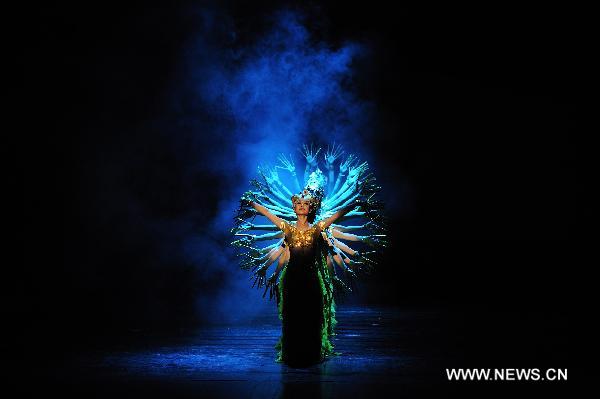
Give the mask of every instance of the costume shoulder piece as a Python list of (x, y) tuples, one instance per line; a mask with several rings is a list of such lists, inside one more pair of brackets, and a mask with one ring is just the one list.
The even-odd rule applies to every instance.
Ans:
[[(386, 234), (386, 225), (382, 211), (384, 206), (376, 197), (380, 187), (376, 185), (375, 178), (369, 171), (367, 162), (361, 162), (353, 153), (343, 157), (344, 153), (339, 145), (335, 144), (326, 151), (322, 160), (325, 172), (320, 169), (318, 156), (321, 150), (305, 144), (301, 152), (306, 162), (302, 177), (298, 176), (302, 171), (297, 169), (291, 156), (280, 155), (275, 166), (258, 167), (258, 176), (250, 181), (251, 189), (242, 195), (231, 231), (235, 238), (231, 245), (239, 249), (240, 268), (251, 272), (250, 278), (259, 289), (264, 288), (263, 298), (270, 287), (270, 299), (277, 290), (279, 273), (286, 267), (290, 257), (290, 252), (285, 238), (293, 227), (290, 223), (296, 220), (293, 204), (300, 199), (309, 201), (310, 207), (309, 221), (322, 232), (319, 238), (324, 241), (322, 255), (326, 261), (328, 284), (332, 286), (335, 294), (352, 291), (355, 278), (359, 275), (371, 272), (376, 264), (374, 257), (387, 245)], [(323, 221), (341, 209), (356, 204), (354, 209), (325, 229)], [(271, 213), (283, 220), (276, 226), (264, 217), (252, 206), (252, 202), (262, 205)], [(275, 264), (275, 270), (268, 279), (265, 272)]]

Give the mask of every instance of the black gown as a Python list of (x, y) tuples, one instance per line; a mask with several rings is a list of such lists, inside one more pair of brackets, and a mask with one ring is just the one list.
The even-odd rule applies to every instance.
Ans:
[(285, 233), (285, 242), (290, 251), (290, 258), (288, 263), (281, 273), (278, 298), (279, 316), (282, 321), (282, 332), (281, 337), (276, 347), (278, 351), (277, 361), (285, 363), (291, 366), (305, 366), (321, 362), (329, 355), (335, 354), (330, 338), (334, 334), (333, 329), (335, 322), (335, 305), (332, 293), (332, 289), (326, 262), (326, 244), (321, 236), (322, 222), (313, 224), (310, 228), (304, 231), (298, 230), (294, 224), (283, 222), (279, 227)]

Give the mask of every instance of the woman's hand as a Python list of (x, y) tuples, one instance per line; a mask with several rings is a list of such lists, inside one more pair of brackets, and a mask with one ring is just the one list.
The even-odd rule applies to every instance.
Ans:
[(254, 223), (246, 221), (242, 223), (236, 228), (235, 229), (234, 233), (236, 233), (240, 231), (251, 230), (253, 230), (255, 226)]
[(255, 279), (253, 286), (257, 285), (257, 288), (261, 288), (266, 282), (266, 271), (270, 265), (266, 264), (260, 267), (255, 271), (254, 275), (256, 276)]
[(305, 158), (307, 163), (310, 167), (316, 167), (317, 165), (317, 156), (321, 149), (322, 148), (318, 148), (315, 153), (312, 143), (309, 148), (305, 143), (303, 146), (303, 150), (302, 154)]
[(276, 169), (275, 168), (263, 167), (264, 171), (263, 175), (269, 186), (273, 186), (275, 184), (273, 183), (278, 183), (280, 182), (278, 174)]
[(270, 171), (270, 177), (272, 181), (278, 184), (281, 184), (281, 180), (280, 179), (276, 168), (272, 168), (268, 171)]
[(239, 227), (240, 230), (252, 230), (254, 227), (254, 223), (250, 222), (243, 222)]
[(231, 244), (235, 246), (246, 246), (254, 243), (256, 239), (256, 235), (252, 234), (242, 233), (236, 233), (235, 236), (239, 236), (240, 238), (232, 242)]
[(338, 291), (352, 292), (352, 290), (340, 279), (336, 276), (333, 276), (331, 279), (332, 284), (335, 286)]
[(278, 286), (278, 278), (279, 274), (276, 270), (267, 280), (266, 284), (265, 291), (263, 294), (263, 298), (266, 294), (267, 290), (269, 290), (269, 299), (272, 299), (273, 296), (277, 294)]
[(376, 264), (376, 262), (369, 258), (367, 255), (373, 254), (377, 251), (355, 251), (354, 258), (358, 260), (352, 263), (358, 267), (357, 271), (362, 273), (369, 274), (373, 271)]
[(382, 234), (377, 234), (375, 235), (370, 235), (364, 236), (362, 241), (364, 242), (371, 247), (378, 246), (386, 247), (388, 243), (387, 238), (386, 240), (386, 235)]
[(327, 151), (324, 156), (326, 168), (331, 171), (334, 167), (334, 164), (335, 160), (341, 156), (344, 152), (341, 148), (341, 145), (337, 145), (334, 143), (332, 148), (330, 150), (328, 147)]
[(345, 173), (353, 162), (357, 159), (356, 158), (353, 154), (350, 154), (347, 159), (340, 164), (340, 173), (345, 174)]
[(350, 167), (349, 169), (348, 176), (348, 180), (353, 181), (358, 181), (359, 177), (361, 176), (363, 172), (367, 170), (368, 166), (367, 162), (363, 162), (362, 164)]
[(270, 285), (275, 284), (277, 282), (278, 272), (276, 271), (277, 272), (273, 272), (271, 275), (267, 280), (267, 284)]
[(295, 166), (292, 159), (291, 154), (288, 160), (284, 154), (279, 154), (278, 159), (281, 163), (282, 166), (277, 165), (276, 168), (278, 168), (283, 169), (288, 171), (292, 174), (294, 175), (295, 173)]
[(246, 191), (242, 196), (240, 200), (242, 206), (247, 207), (252, 207), (252, 203), (255, 202), (259, 202), (257, 197), (255, 193), (251, 191)]

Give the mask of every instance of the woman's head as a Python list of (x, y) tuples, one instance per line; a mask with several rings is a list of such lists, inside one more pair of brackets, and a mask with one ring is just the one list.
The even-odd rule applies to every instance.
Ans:
[(307, 219), (309, 223), (313, 223), (321, 206), (321, 202), (324, 197), (324, 187), (327, 181), (320, 170), (318, 169), (311, 173), (304, 189), (300, 193), (296, 194), (291, 197), (293, 208), (297, 215), (307, 215)]
[(305, 199), (296, 199), (293, 203), (294, 207), (294, 210), (297, 215), (307, 215), (310, 211), (311, 206), (310, 205), (310, 201)]
[(292, 196), (292, 203), (294, 211), (297, 216), (306, 215), (308, 223), (313, 223), (316, 217), (316, 214), (320, 204), (320, 201), (305, 190), (301, 193)]

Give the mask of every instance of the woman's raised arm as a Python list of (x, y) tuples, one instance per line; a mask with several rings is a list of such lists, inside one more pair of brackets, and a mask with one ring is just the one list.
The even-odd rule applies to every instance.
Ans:
[(279, 227), (283, 221), (284, 220), (280, 218), (271, 213), (268, 209), (261, 205), (251, 200), (250, 205), (255, 209), (261, 214), (269, 219), (275, 226)]
[(355, 201), (350, 204), (342, 208), (328, 218), (324, 219), (321, 223), (319, 223), (320, 226), (322, 231), (324, 230), (337, 220), (341, 218), (361, 204), (356, 201)]

